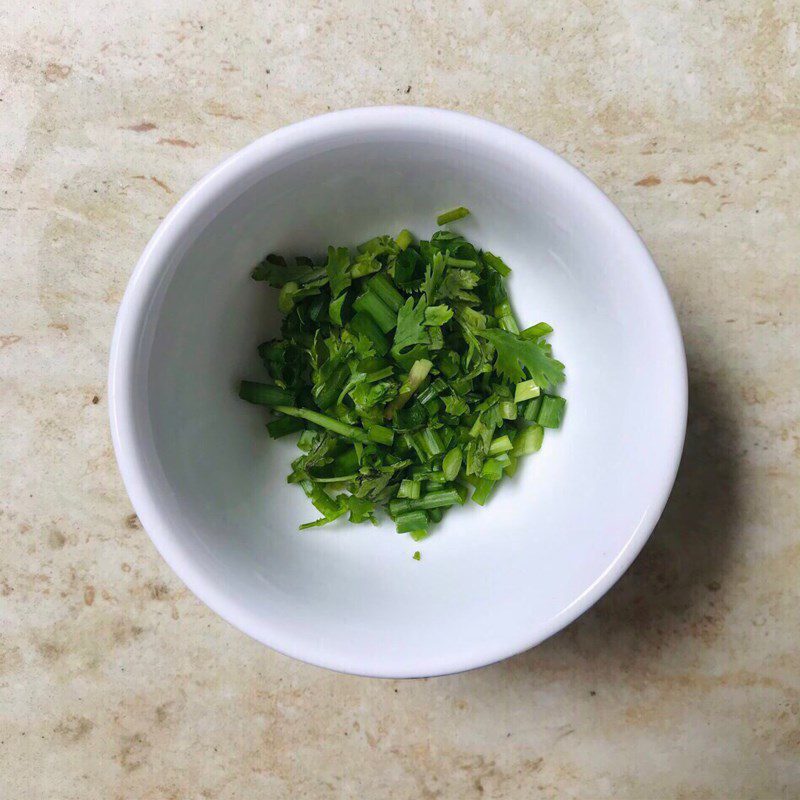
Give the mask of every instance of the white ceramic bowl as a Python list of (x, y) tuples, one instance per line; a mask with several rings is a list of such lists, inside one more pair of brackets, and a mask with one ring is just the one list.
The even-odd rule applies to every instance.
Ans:
[[(672, 487), (683, 444), (687, 406), (687, 374), (681, 336), (667, 291), (643, 243), (609, 199), (576, 169), (542, 146), (503, 127), (462, 114), (425, 108), (386, 107), (351, 110), (317, 117), (270, 134), (226, 160), (188, 192), (157, 230), (135, 269), (120, 309), (111, 352), (109, 391), (113, 439), (122, 475), (137, 514), (163, 557), (196, 595), (240, 630), (283, 653), (328, 668), (370, 676), (430, 676), (478, 667), (525, 650), (556, 632), (592, 605), (625, 571), (651, 533)], [(473, 215), (453, 227), (511, 264), (510, 292), (519, 320), (526, 326), (544, 319), (554, 325), (554, 352), (566, 365), (568, 407), (562, 430), (547, 433), (542, 451), (522, 462), (516, 478), (505, 481), (484, 509), (473, 504), (451, 511), (429, 539), (419, 544), (393, 532), (393, 525), (336, 525), (301, 533), (296, 528), (317, 515), (299, 489), (285, 483), (295, 443), (266, 437), (266, 412), (236, 398), (239, 378), (265, 379), (255, 347), (278, 330), (275, 294), (249, 279), (250, 268), (267, 252), (321, 255), (328, 244), (351, 244), (406, 227), (422, 238), (434, 232), (436, 213), (457, 205), (468, 206)]]

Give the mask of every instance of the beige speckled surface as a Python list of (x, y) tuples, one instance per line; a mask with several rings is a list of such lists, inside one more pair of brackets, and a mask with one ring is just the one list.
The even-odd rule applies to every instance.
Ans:
[[(8, 0), (0, 9), (0, 614), (0, 798), (199, 798), (792, 798), (800, 796), (800, 535), (798, 531), (800, 246), (800, 78), (797, 5), (793, 2), (607, 2), (560, 0), (391, 4), (380, 0), (326, 3), (159, 0), (30, 3)], [(685, 333), (692, 387), (688, 440), (681, 474), (664, 518), (635, 566), (596, 608), (543, 646), (499, 665), (454, 677), (408, 683), (334, 675), (272, 653), (219, 620), (183, 588), (139, 529), (116, 469), (107, 426), (106, 357), (116, 309), (136, 258), (163, 215), (191, 184), (220, 159), (267, 131), (326, 109), (395, 102), (459, 108), (514, 127), (570, 158), (612, 196), (641, 232), (664, 272)]]

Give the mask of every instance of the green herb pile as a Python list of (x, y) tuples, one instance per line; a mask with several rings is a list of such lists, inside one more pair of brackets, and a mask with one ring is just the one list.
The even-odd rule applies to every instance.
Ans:
[[(301, 529), (327, 524), (348, 513), (350, 522), (376, 522), (376, 508), (385, 507), (400, 533), (407, 532), (417, 541), (423, 538), (449, 507), (464, 504), (472, 487), (472, 500), (483, 506), (502, 477), (514, 474), (519, 458), (540, 450), (545, 428), (559, 427), (566, 403), (552, 389), (564, 379), (564, 365), (554, 359), (545, 338), (553, 329), (542, 322), (520, 331), (503, 282), (511, 270), (499, 257), (476, 248), (455, 232), (440, 229), (427, 241), (416, 242), (406, 229), (397, 237), (379, 236), (359, 245), (356, 252), (330, 246), (324, 265), (300, 256), (290, 265), (281, 256), (269, 255), (253, 270), (253, 278), (281, 288), (278, 303), (283, 314), (282, 339), (265, 342), (258, 351), (273, 383), (241, 382), (240, 398), (270, 407), (275, 417), (266, 426), (273, 439), (301, 431), (298, 445), (303, 454), (294, 461), (288, 481), (299, 485), (322, 516)], [(439, 226), (469, 214), (461, 207), (438, 217)]]

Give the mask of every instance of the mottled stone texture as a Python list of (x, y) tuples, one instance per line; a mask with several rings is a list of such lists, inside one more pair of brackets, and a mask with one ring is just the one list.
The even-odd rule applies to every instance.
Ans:
[[(0, 9), (0, 378), (0, 797), (50, 800), (222, 798), (794, 798), (800, 796), (800, 536), (798, 532), (798, 382), (800, 126), (797, 5), (793, 2), (498, 0), (439, 3), (141, 0), (135, 2), (6, 0)], [(161, 218), (189, 186), (219, 160), (270, 129), (329, 109), (384, 103), (412, 103), (461, 109), (513, 127), (549, 146), (586, 171), (628, 215), (654, 253), (674, 299), (686, 340), (692, 385), (687, 449), (673, 498), (650, 543), (632, 569), (596, 608), (536, 650), (486, 669), (442, 679), (402, 682), (357, 679), (298, 664), (249, 640), (208, 611), (173, 576), (138, 525), (116, 469), (107, 426), (106, 361), (115, 312), (136, 258)]]

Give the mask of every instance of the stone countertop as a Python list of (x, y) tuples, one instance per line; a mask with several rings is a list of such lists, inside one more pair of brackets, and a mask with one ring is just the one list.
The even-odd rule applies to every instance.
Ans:
[[(289, 2), (55, 0), (40, 4), (9, 0), (0, 11), (0, 277), (3, 303), (0, 334), (0, 797), (62, 800), (93, 798), (439, 798), (792, 798), (800, 796), (800, 585), (798, 376), (800, 207), (798, 19), (796, 3), (741, 0), (727, 3), (480, 0), (453, 3)], [(513, 127), (562, 154), (593, 178), (627, 214), (653, 252), (674, 299), (687, 347), (692, 389), (688, 437), (681, 472), (663, 520), (634, 566), (599, 604), (566, 630), (530, 652), (488, 668), (446, 678), (402, 682), (346, 677), (292, 661), (253, 642), (211, 613), (175, 579), (140, 528), (118, 475), (107, 425), (106, 364), (115, 312), (136, 259), (161, 218), (189, 186), (219, 160), (267, 131), (325, 110), (390, 102), (457, 108)]]

